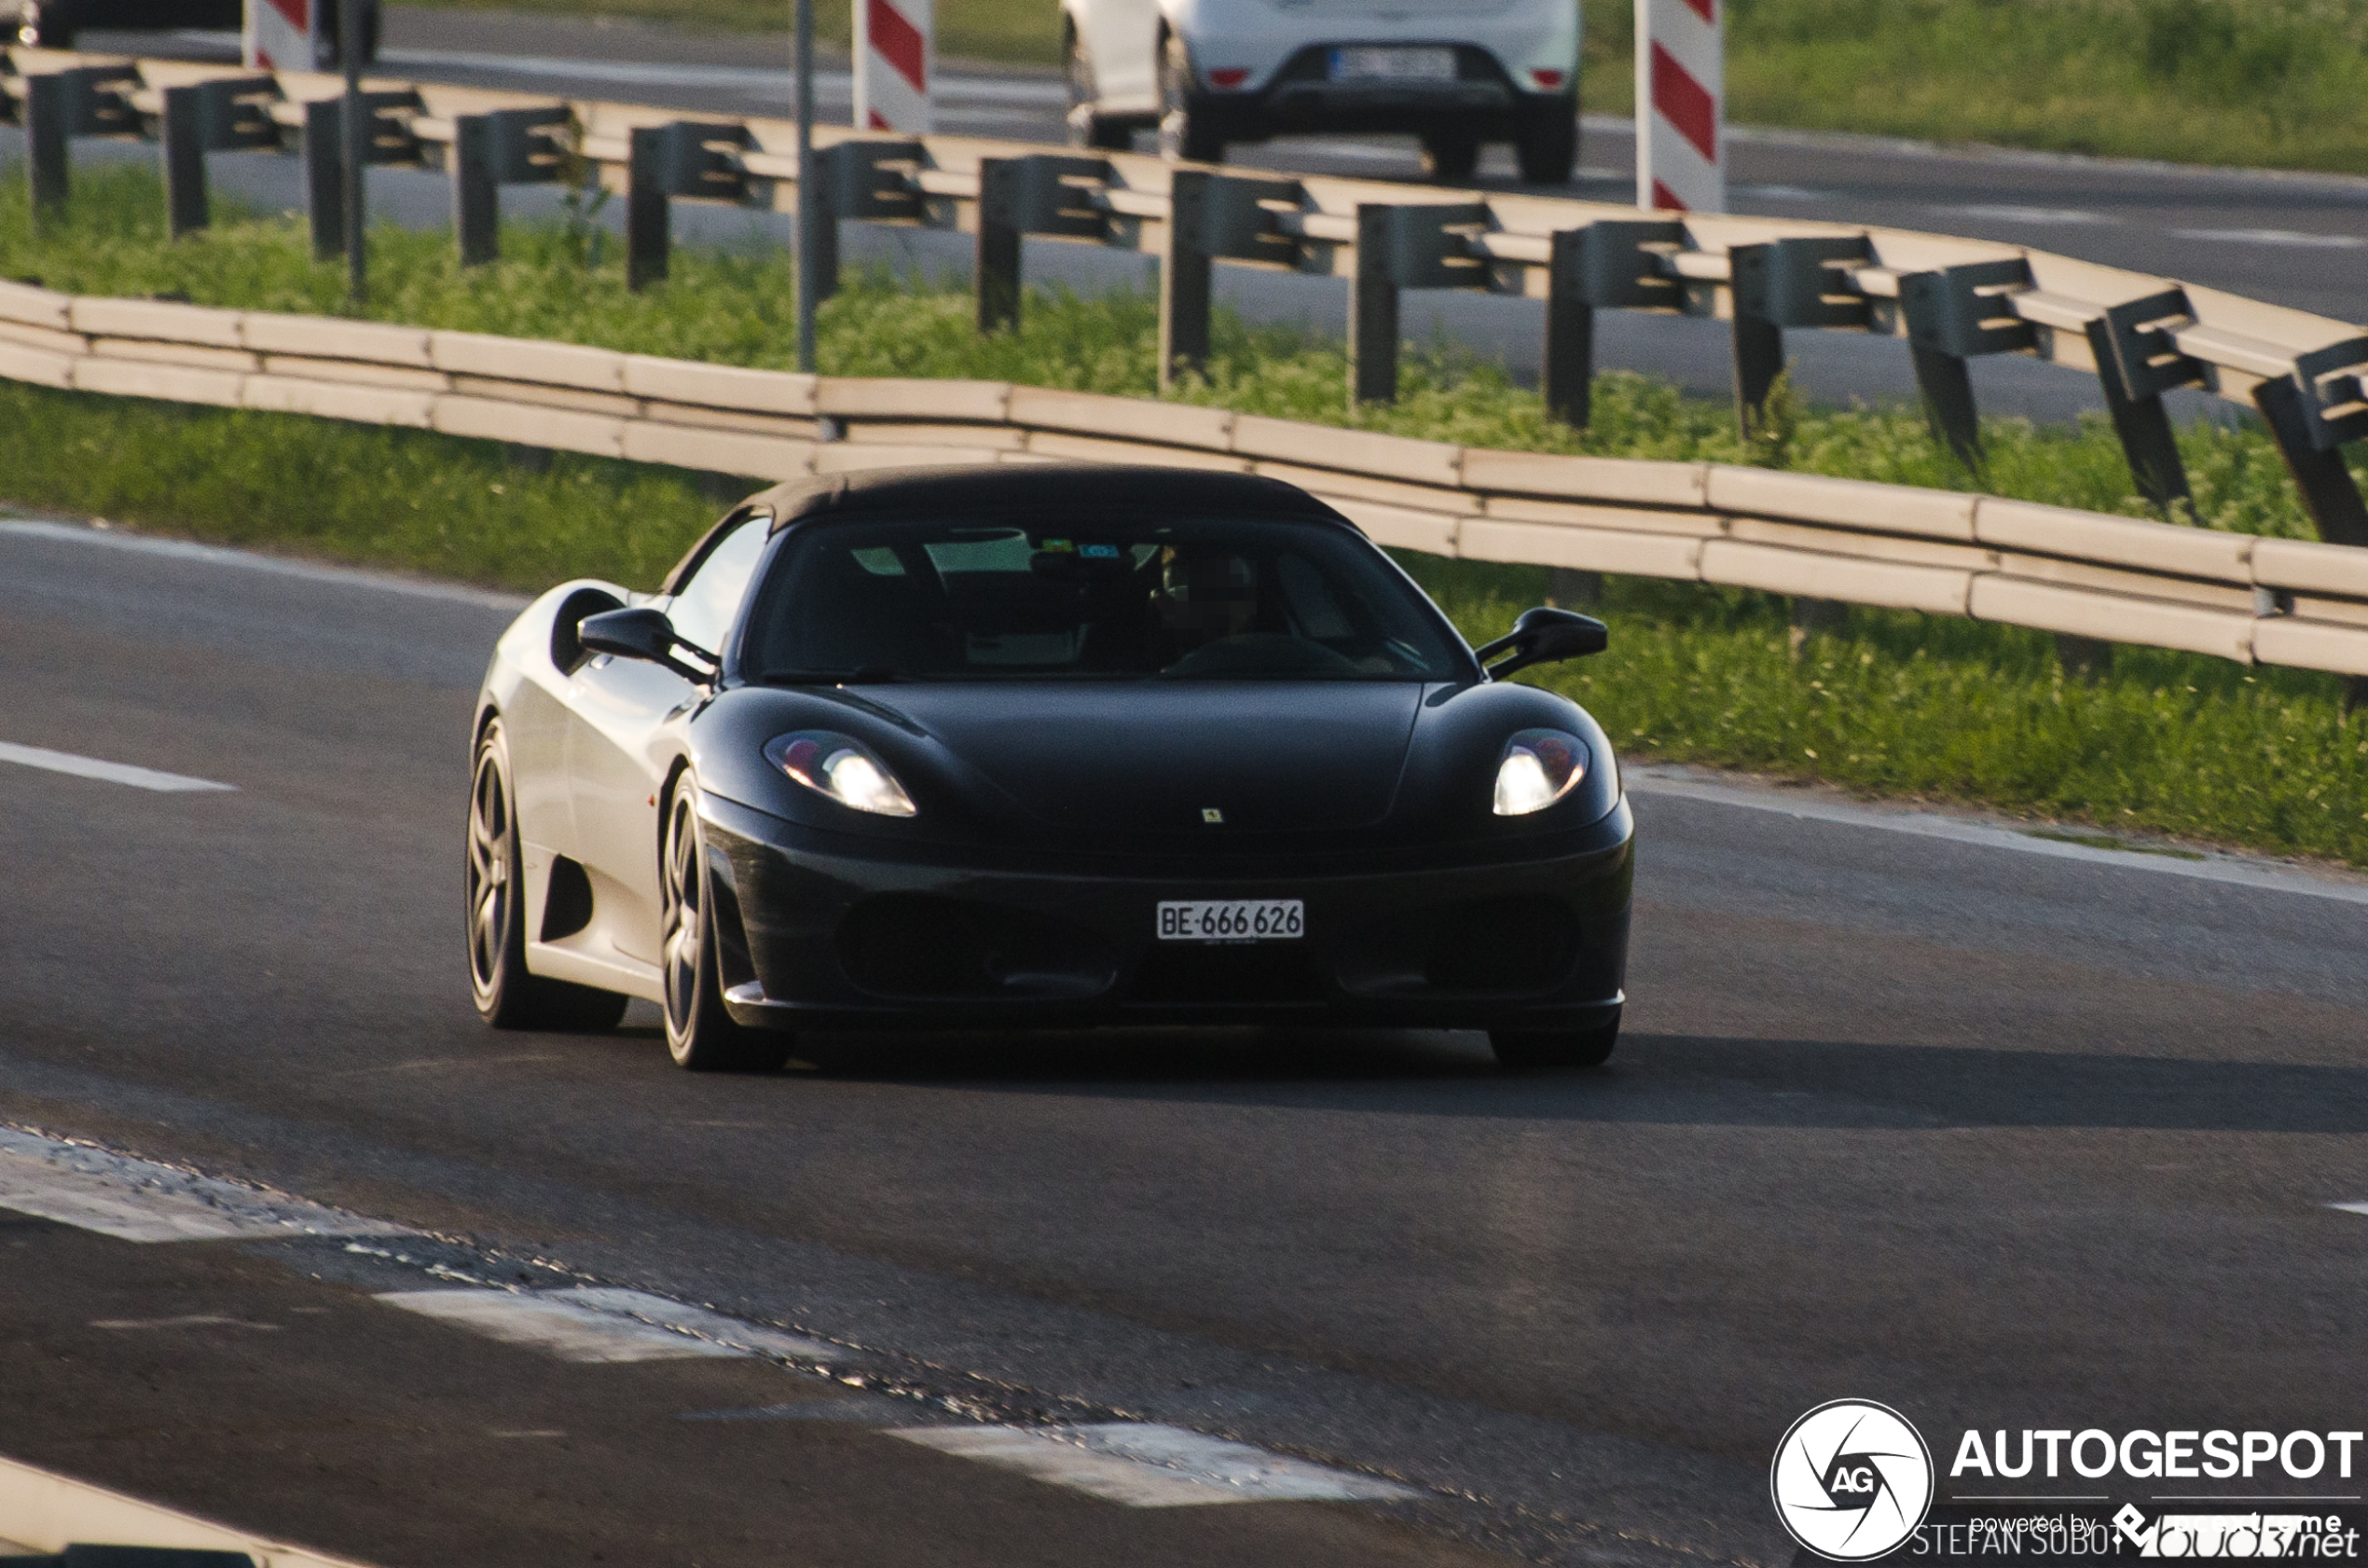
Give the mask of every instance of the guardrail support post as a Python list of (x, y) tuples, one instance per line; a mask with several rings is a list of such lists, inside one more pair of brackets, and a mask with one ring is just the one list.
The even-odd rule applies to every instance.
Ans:
[(628, 290), (638, 292), (667, 278), (669, 265), (670, 235), (669, 199), (663, 181), (664, 127), (640, 127), (630, 131), (626, 233)]
[(457, 116), (448, 154), (454, 221), (459, 264), (464, 268), (490, 263), (498, 257), (499, 190), (490, 163), (491, 123), (486, 115)]
[(34, 75), (25, 78), (24, 118), (33, 218), (37, 227), (44, 213), (54, 213), (64, 207), (70, 196), (70, 158), (65, 119), (65, 85), (61, 75)]
[(2031, 277), (2027, 262), (2017, 258), (1905, 275), (1900, 280), (1900, 299), (1922, 403), (1933, 436), (1970, 470), (1979, 471), (1984, 461), (1977, 409), (1966, 364), (1970, 357), (2028, 350), (2036, 343), (2036, 328), (2012, 314), (2001, 302), (2007, 292), (2030, 286)]
[(816, 151), (814, 162), (820, 200), (803, 207), (811, 216), (812, 233), (800, 232), (797, 242), (811, 247), (816, 263), (811, 270), (818, 304), (837, 293), (841, 273), (839, 222), (843, 220), (913, 220), (922, 216), (924, 202), (901, 166), (918, 166), (926, 158), (924, 144), (918, 142), (850, 139)]
[(1018, 328), (1021, 306), (1023, 241), (1018, 212), (1022, 176), (1018, 159), (983, 159), (979, 166), (980, 186), (974, 272), (977, 299), (977, 329), (982, 335)]
[(1863, 235), (1782, 240), (1763, 244), (1731, 247), (1729, 253), (1734, 379), (1739, 430), (1748, 438), (1764, 420), (1767, 399), (1784, 368), (1782, 330), (1786, 327), (1865, 327), (1872, 319), (1872, 303), (1856, 290), (1844, 269), (1868, 256), (1868, 243)]
[(1357, 208), (1355, 270), (1351, 280), (1349, 308), (1349, 349), (1352, 406), (1397, 401), (1401, 332), (1398, 285), (1390, 264), (1393, 208), (1364, 203)]
[(1356, 210), (1356, 240), (1349, 304), (1350, 400), (1352, 406), (1397, 400), (1402, 337), (1399, 292), (1405, 288), (1485, 287), (1487, 269), (1456, 230), (1490, 221), (1484, 204), (1396, 205), (1360, 204)]
[(1111, 171), (1107, 159), (1041, 154), (1014, 158), (985, 158), (979, 163), (978, 225), (974, 270), (978, 302), (978, 330), (983, 334), (1019, 327), (1021, 310), (1023, 238), (1029, 233), (1098, 239), (1107, 233), (1107, 215), (1086, 205), (1066, 182), (1072, 178), (1108, 181)]
[(315, 260), (324, 262), (345, 254), (341, 104), (337, 99), (324, 99), (305, 104), (303, 140), (309, 220)]
[(1683, 244), (1685, 236), (1682, 222), (1652, 221), (1602, 221), (1551, 235), (1541, 394), (1549, 416), (1585, 429), (1591, 418), (1594, 311), (1599, 309), (1675, 309), (1682, 296), (1677, 282), (1662, 276), (1651, 246)]
[(1205, 370), (1210, 345), (1215, 256), (1207, 234), (1210, 188), (1218, 177), (1204, 170), (1178, 169), (1170, 183), (1170, 214), (1161, 271), (1158, 388), (1163, 395), (1169, 393), (1181, 372)]
[(160, 119), (161, 158), (166, 187), (169, 235), (174, 240), (207, 227), (209, 220), (202, 90), (195, 86), (164, 89)]
[(745, 145), (748, 134), (745, 125), (728, 122), (675, 121), (662, 126), (634, 128), (629, 134), (626, 233), (628, 288), (638, 291), (668, 276), (670, 243), (670, 198), (681, 197), (738, 200), (746, 192), (746, 175), (735, 154), (721, 153), (713, 144)]
[(1214, 262), (1218, 258), (1295, 261), (1297, 243), (1277, 229), (1260, 203), (1269, 199), (1296, 202), (1299, 192), (1295, 182), (1246, 179), (1194, 169), (1177, 169), (1170, 179), (1170, 213), (1161, 272), (1159, 383), (1163, 394), (1171, 391), (1180, 372), (1204, 370), (1209, 354), (1213, 309)]
[(2368, 339), (2355, 339), (2297, 356), (2293, 376), (2264, 381), (2254, 390), (2253, 402), (2270, 430), (2322, 541), (2368, 548), (2368, 511), (2340, 449), (2345, 441), (2368, 435), (2368, 382), (2361, 379), (2368, 362)]
[(2175, 387), (2199, 385), (2205, 378), (2201, 364), (2179, 351), (2163, 321), (2190, 315), (2183, 291), (2174, 290), (2112, 307), (2087, 324), (2086, 337), (2098, 366), (2103, 393), (2140, 494), (2168, 516), (2174, 502), (2193, 498), (2161, 393)]

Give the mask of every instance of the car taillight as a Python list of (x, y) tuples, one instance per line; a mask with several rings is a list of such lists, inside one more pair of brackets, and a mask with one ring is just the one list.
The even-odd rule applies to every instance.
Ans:
[(1549, 91), (1559, 89), (1567, 76), (1563, 71), (1552, 69), (1533, 69), (1530, 73), (1539, 88)]
[(1208, 78), (1212, 86), (1224, 89), (1238, 89), (1246, 82), (1250, 75), (1248, 68), (1228, 67), (1213, 69), (1208, 73)]

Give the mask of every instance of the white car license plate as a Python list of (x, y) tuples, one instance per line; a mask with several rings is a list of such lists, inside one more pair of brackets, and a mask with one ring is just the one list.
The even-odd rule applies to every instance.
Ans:
[(1211, 942), (1297, 940), (1304, 934), (1303, 901), (1299, 900), (1235, 900), (1218, 901), (1161, 901), (1157, 907), (1157, 935), (1159, 940)]
[(1329, 75), (1332, 81), (1405, 81), (1426, 82), (1454, 81), (1458, 76), (1454, 50), (1442, 48), (1394, 48), (1366, 47), (1336, 48), (1331, 54)]

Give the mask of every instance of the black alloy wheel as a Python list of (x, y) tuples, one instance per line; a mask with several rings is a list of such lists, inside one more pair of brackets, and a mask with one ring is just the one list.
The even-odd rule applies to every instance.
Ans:
[(676, 1065), (692, 1071), (768, 1072), (778, 1070), (788, 1058), (792, 1041), (787, 1034), (748, 1028), (733, 1021), (724, 1006), (716, 958), (716, 926), (695, 785), (686, 777), (669, 797), (662, 869), (661, 959), (664, 970), (666, 1033), (669, 1053)]
[(1224, 159), (1226, 144), (1215, 126), (1213, 109), (1205, 95), (1194, 90), (1194, 76), (1189, 53), (1181, 38), (1172, 34), (1164, 37), (1159, 62), (1159, 85), (1163, 114), (1159, 128), (1161, 156), (1170, 160), (1219, 164)]
[(1570, 98), (1558, 98), (1542, 104), (1524, 105), (1519, 122), (1515, 148), (1521, 181), (1534, 185), (1568, 185), (1576, 171), (1579, 131), (1576, 101)]
[(1442, 131), (1426, 133), (1422, 137), (1422, 164), (1426, 176), (1445, 184), (1467, 183), (1476, 172), (1480, 152), (1480, 142), (1475, 134), (1458, 131)]
[(1538, 1032), (1502, 1030), (1491, 1030), (1490, 1039), (1500, 1066), (1510, 1071), (1530, 1072), (1590, 1068), (1602, 1066), (1614, 1053), (1621, 1025), (1617, 1017), (1610, 1024), (1588, 1030)]
[(515, 801), (502, 724), (498, 718), (486, 726), (477, 745), (469, 808), (465, 885), (472, 997), (484, 1021), (497, 1028), (583, 1032), (612, 1029), (621, 1018), (629, 999), (621, 994), (530, 975), (525, 963), (525, 887)]

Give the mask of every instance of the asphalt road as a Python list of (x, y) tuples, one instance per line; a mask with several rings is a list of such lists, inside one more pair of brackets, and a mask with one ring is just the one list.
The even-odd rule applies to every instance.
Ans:
[[(1740, 129), (1730, 133), (1731, 208), (1741, 213), (1861, 223), (2004, 241), (2227, 290), (2347, 320), (2368, 319), (2368, 179), (2209, 170)], [(691, 33), (633, 22), (396, 7), (388, 11), (384, 68), (416, 79), (639, 102), (732, 115), (790, 115), (794, 98), (782, 39)], [(1055, 143), (1065, 140), (1063, 86), (1053, 71), (951, 64), (940, 74), (939, 128), (946, 132)], [(1599, 326), (1599, 364), (1660, 373), (1697, 392), (1721, 396), (1729, 385), (1729, 351), (1722, 324), (1607, 312)], [(1406, 329), (1418, 341), (1439, 333), (1527, 379), (1536, 375), (1543, 319), (1535, 302), (1449, 294), (1409, 295)], [(1853, 334), (1797, 332), (1787, 338), (1798, 385), (1822, 403), (1914, 401), (1915, 389), (1903, 346)], [(2091, 378), (2012, 356), (1975, 362), (1976, 389), (1985, 409), (2059, 421), (2103, 406)], [(1243, 166), (1404, 179), (1420, 177), (1415, 147), (1408, 139), (1296, 138), (1233, 151)], [(1220, 295), (1251, 320), (1300, 322), (1336, 334), (1345, 312), (1343, 283), (1220, 268)], [(1151, 259), (1053, 241), (1029, 243), (1030, 275), (1082, 288), (1157, 287)], [(966, 237), (851, 226), (847, 256), (941, 277), (968, 269)], [(1633, 135), (1629, 122), (1597, 116), (1586, 124), (1576, 195), (1620, 202), (1633, 200)], [(447, 223), (450, 203), (441, 179), (389, 170), (372, 174), (376, 208), (409, 224)], [(268, 205), (300, 205), (299, 177), (278, 160), (216, 157), (217, 179)], [(231, 57), (236, 46), (227, 35), (90, 34), (88, 48)], [(694, 237), (788, 242), (787, 226), (744, 213), (693, 215)], [(852, 96), (843, 66), (821, 76), (817, 113), (844, 123)], [(1518, 189), (1508, 150), (1493, 148), (1480, 183)], [(511, 212), (543, 211), (552, 193), (529, 189), (505, 194)], [(2229, 407), (2192, 393), (2172, 394), (2180, 418)]]
[[(1774, 1562), (1790, 1559), (1764, 1500), (1771, 1446), (1801, 1411), (1845, 1395), (1893, 1404), (1946, 1453), (1962, 1428), (2357, 1428), (2368, 1376), (2368, 1217), (2328, 1206), (2368, 1198), (2368, 885), (2247, 862), (2115, 855), (1795, 792), (1639, 777), (1642, 866), (1627, 1038), (1604, 1072), (1503, 1078), (1477, 1036), (1135, 1033), (803, 1041), (800, 1069), (763, 1079), (692, 1077), (670, 1068), (644, 1008), (609, 1037), (492, 1035), (467, 1005), (458, 893), (469, 696), (509, 605), (499, 598), (46, 528), (0, 527), (0, 740), (236, 786), (171, 794), (0, 762), (0, 1121), (242, 1178), (436, 1234), (379, 1256), (332, 1243), (133, 1245), (31, 1221), (7, 1230), (0, 1288), (0, 1450), (387, 1564), (429, 1563), (502, 1520), (510, 1561), (645, 1560), (843, 1561)], [(846, 1382), (741, 1361), (571, 1366), (366, 1300), (507, 1269), (526, 1282), (632, 1286), (829, 1341), (877, 1393), (819, 1421), (676, 1422), (847, 1396)], [(1162, 1422), (1416, 1489), (1411, 1500), (1130, 1509), (881, 1435), (902, 1424), (1045, 1418)]]

